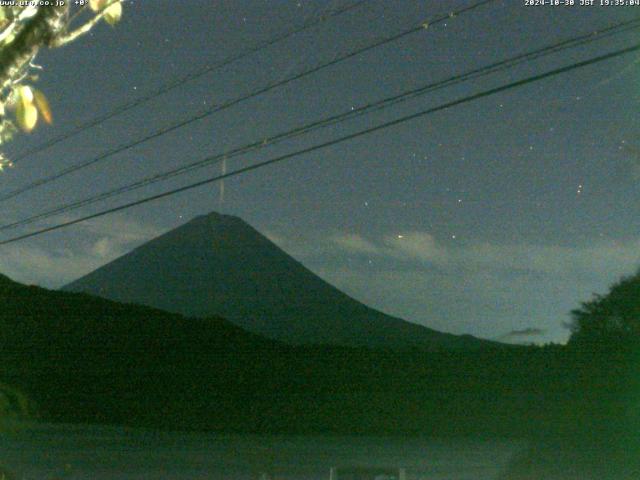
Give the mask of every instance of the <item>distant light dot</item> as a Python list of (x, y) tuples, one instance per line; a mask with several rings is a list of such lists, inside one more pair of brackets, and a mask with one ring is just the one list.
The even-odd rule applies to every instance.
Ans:
[(456, 235), (454, 234), (452, 235), (451, 236), (452, 239), (456, 239)]
[(397, 235), (398, 240), (399, 239), (402, 239), (403, 237), (403, 235)]

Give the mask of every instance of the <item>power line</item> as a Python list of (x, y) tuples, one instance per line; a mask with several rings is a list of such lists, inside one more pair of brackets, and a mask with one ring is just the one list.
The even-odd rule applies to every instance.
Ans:
[(212, 177), (164, 192), (108, 209), (70, 221), (65, 222), (1, 241), (0, 246), (43, 234), (82, 222), (134, 207), (186, 191), (227, 178), (235, 176), (302, 155), (316, 151), (413, 120), (434, 113), (490, 96), (564, 73), (640, 50), (640, 43), (632, 46), (563, 67), (552, 70), (471, 95), (434, 107), (390, 121), (341, 137), (245, 167), (225, 174)]
[(276, 135), (258, 140), (224, 153), (220, 153), (186, 165), (153, 175), (127, 185), (81, 200), (74, 202), (1, 226), (0, 231), (32, 223), (39, 220), (70, 211), (180, 175), (222, 161), (291, 139), (321, 128), (332, 125), (398, 104), (421, 95), (446, 87), (512, 68), (516, 65), (567, 49), (598, 41), (615, 34), (619, 34), (640, 27), (640, 17), (635, 19), (615, 24), (593, 32), (568, 39), (479, 68), (393, 96), (304, 125)]
[(243, 59), (251, 55), (288, 39), (297, 34), (312, 28), (330, 19), (356, 9), (364, 4), (369, 0), (359, 0), (351, 4), (303, 22), (301, 26), (279, 34), (244, 51), (198, 70), (184, 75), (165, 84), (143, 96), (123, 104), (104, 114), (88, 121), (65, 133), (53, 138), (30, 150), (20, 153), (11, 161), (15, 164), (27, 157), (48, 149), (53, 146), (102, 123), (181, 86), (186, 83), (191, 82), (206, 75)]
[(416, 32), (424, 30), (426, 24), (432, 25), (471, 11), (481, 6), (497, 0), (482, 0), (474, 4), (449, 14), (438, 17), (431, 21), (409, 29), (395, 35), (388, 37), (319, 65), (308, 69), (266, 86), (245, 95), (213, 107), (189, 118), (160, 129), (146, 136), (127, 144), (117, 147), (89, 160), (81, 162), (66, 168), (59, 172), (35, 181), (17, 189), (0, 196), (0, 201), (5, 201), (15, 197), (25, 192), (52, 182), (69, 174), (85, 168), (112, 156), (205, 118), (210, 116), (220, 111), (225, 110), (243, 102), (295, 81), (351, 58), (371, 50), (398, 40)]

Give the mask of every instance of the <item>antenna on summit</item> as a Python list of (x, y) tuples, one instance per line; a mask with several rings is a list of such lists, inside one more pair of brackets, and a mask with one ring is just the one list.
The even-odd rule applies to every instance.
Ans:
[[(225, 189), (224, 180), (223, 178), (220, 182), (220, 192), (219, 201), (221, 205), (224, 203), (224, 199)], [(224, 156), (222, 161), (221, 168), (221, 175), (225, 175), (227, 171), (226, 160), (227, 160), (226, 156)]]

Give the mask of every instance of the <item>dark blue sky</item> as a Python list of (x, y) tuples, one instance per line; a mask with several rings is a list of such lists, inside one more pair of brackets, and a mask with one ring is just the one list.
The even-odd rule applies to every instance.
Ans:
[[(621, 275), (634, 272), (640, 260), (638, 221), (640, 210), (640, 145), (637, 116), (640, 99), (640, 67), (635, 53), (442, 112), (226, 181), (224, 203), (220, 203), (218, 185), (211, 185), (92, 222), (3, 247), (0, 269), (16, 279), (56, 287), (91, 270), (155, 235), (212, 210), (239, 215), (324, 278), (359, 299), (386, 312), (444, 331), (517, 341), (563, 341), (568, 312), (593, 292), (602, 292)], [(520, 0), (494, 2), (280, 88), (3, 203), (0, 216), (2, 224), (166, 170), (320, 118), (530, 50), (640, 16), (640, 7), (528, 7)], [(332, 9), (348, 4), (346, 0), (316, 1), (135, 1), (126, 3), (123, 20), (114, 28), (101, 24), (93, 34), (61, 50), (42, 53), (37, 61), (45, 67), (37, 86), (50, 97), (56, 124), (20, 137), (5, 149), (11, 157), (186, 73), (200, 69)], [(371, 0), (364, 5), (222, 70), (218, 70), (19, 163), (0, 176), (0, 189), (6, 192), (244, 93), (437, 16), (473, 3), (469, 1)], [(516, 79), (640, 42), (637, 30), (438, 92), (229, 162), (229, 170), (338, 136)], [(5, 237), (188, 183), (220, 171), (220, 166), (213, 166), (42, 223), (5, 233)], [(534, 335), (511, 333), (527, 330)]]

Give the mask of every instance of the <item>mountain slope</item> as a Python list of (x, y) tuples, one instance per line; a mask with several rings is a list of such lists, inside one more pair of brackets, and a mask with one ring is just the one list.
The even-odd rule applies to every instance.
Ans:
[(118, 301), (137, 303), (191, 316), (201, 317), (218, 315), (247, 330), (292, 344), (324, 344), (379, 347), (454, 348), (476, 348), (486, 343), (469, 336), (456, 336), (442, 333), (383, 314), (358, 302), (324, 281), (303, 266), (250, 226), (237, 217), (212, 213), (197, 218), (141, 246), (127, 254), (64, 287), (68, 291), (82, 291)]

